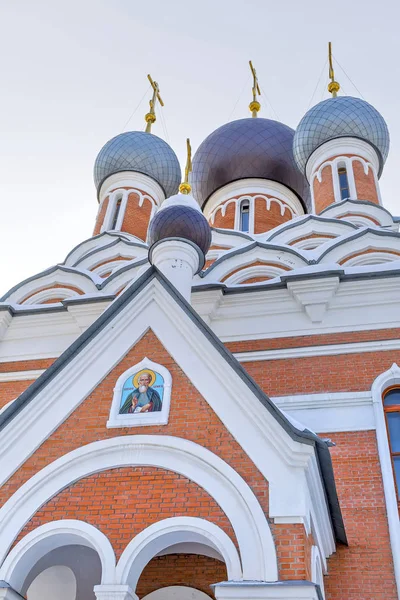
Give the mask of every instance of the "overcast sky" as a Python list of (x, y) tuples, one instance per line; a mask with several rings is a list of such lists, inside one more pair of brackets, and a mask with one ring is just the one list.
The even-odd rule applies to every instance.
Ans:
[[(1, 89), (0, 102), (0, 251), (3, 260), (1, 294), (17, 282), (63, 260), (73, 247), (91, 235), (98, 205), (91, 171), (98, 151), (106, 141), (121, 131), (148, 88), (147, 72), (158, 81), (165, 104), (163, 111), (165, 128), (160, 117), (152, 131), (168, 140), (184, 165), (186, 137), (190, 136), (194, 151), (209, 133), (227, 121), (249, 116), (247, 106), (252, 97), (248, 60), (253, 59), (263, 91), (261, 116), (278, 119), (294, 128), (309, 107), (327, 97), (327, 41), (332, 40), (338, 79), (345, 94), (365, 97), (386, 118), (391, 136), (391, 150), (381, 181), (384, 204), (394, 214), (400, 215), (400, 202), (397, 177), (400, 165), (400, 128), (399, 109), (400, 81), (399, 0), (332, 0), (151, 0), (0, 0), (2, 31), (0, 38)], [(142, 129), (149, 93), (125, 129)]]

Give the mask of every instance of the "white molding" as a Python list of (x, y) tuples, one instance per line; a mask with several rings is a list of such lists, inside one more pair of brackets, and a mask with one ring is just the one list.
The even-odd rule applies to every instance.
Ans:
[(77, 544), (89, 547), (96, 551), (100, 559), (102, 568), (102, 582), (113, 582), (115, 570), (115, 555), (111, 544), (106, 536), (97, 528), (85, 522), (77, 520), (60, 520), (47, 523), (38, 527), (23, 537), (10, 552), (6, 557), (0, 569), (0, 580), (6, 580), (15, 590), (21, 590), (27, 575), (40, 558), (56, 548), (71, 544)]
[(130, 171), (122, 171), (109, 176), (104, 181), (99, 191), (99, 197), (100, 203), (114, 190), (124, 188), (128, 188), (128, 194), (135, 191), (140, 190), (151, 197), (156, 203), (158, 207), (166, 197), (160, 185), (153, 179), (141, 173)]
[(61, 298), (61, 300), (64, 300), (72, 298), (79, 298), (80, 294), (75, 290), (69, 288), (59, 287), (54, 287), (41, 290), (30, 296), (29, 296), (27, 300), (23, 300), (23, 303), (26, 307), (27, 305), (42, 304), (46, 301), (56, 298)]
[(213, 586), (216, 600), (319, 600), (318, 591), (313, 583), (306, 581), (281, 581), (269, 584), (264, 582), (256, 581), (228, 582), (222, 582)]
[(0, 383), (8, 382), (36, 380), (41, 374), (45, 372), (45, 369), (38, 369), (34, 370), (14, 371), (4, 372), (0, 373)]
[[(143, 360), (128, 369), (120, 376), (115, 384), (109, 419), (107, 422), (107, 428), (135, 427), (139, 425), (164, 425), (168, 423), (171, 396), (172, 378), (170, 372), (163, 366), (145, 357)], [(123, 387), (127, 379), (141, 370), (148, 368), (157, 372), (163, 377), (164, 383), (162, 403), (162, 411), (139, 414), (120, 414), (121, 396)]]
[(127, 545), (118, 562), (116, 570), (116, 580), (123, 584), (129, 584), (134, 591), (144, 568), (152, 558), (170, 546), (183, 541), (206, 544), (218, 552), (226, 564), (228, 580), (240, 581), (243, 577), (239, 555), (232, 540), (220, 527), (204, 519), (180, 516), (161, 520), (151, 525), (137, 534), (131, 542)]
[(389, 530), (397, 589), (400, 597), (400, 525), (396, 491), (395, 486), (392, 463), (387, 433), (383, 404), (383, 392), (389, 387), (393, 385), (400, 385), (400, 368), (394, 363), (390, 369), (377, 377), (373, 383), (371, 390), (376, 424), (376, 431), (378, 450), (381, 468)]
[(317, 546), (313, 545), (311, 551), (311, 579), (315, 584), (319, 585), (321, 593), (323, 599), (325, 599), (325, 595), (323, 571), (323, 567), (319, 550)]
[(320, 356), (325, 356), (347, 354), (356, 354), (368, 352), (400, 350), (400, 339), (392, 339), (390, 340), (360, 342), (355, 342), (336, 344), (316, 345), (268, 350), (237, 352), (233, 355), (241, 362), (263, 361)]

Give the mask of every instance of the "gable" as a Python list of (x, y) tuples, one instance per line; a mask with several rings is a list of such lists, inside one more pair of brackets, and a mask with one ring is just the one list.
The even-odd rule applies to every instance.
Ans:
[[(5, 468), (0, 476), (3, 483), (50, 437), (54, 440), (60, 433), (60, 426), (69, 416), (73, 418), (81, 404), (90, 397), (101, 381), (121, 363), (133, 347), (151, 330), (200, 395), (206, 405), (215, 415), (237, 445), (269, 483), (269, 516), (274, 518), (311, 519), (310, 510), (316, 521), (323, 513), (325, 522), (318, 537), (325, 539), (326, 556), (333, 551), (334, 545), (325, 496), (327, 492), (338, 535), (345, 539), (333, 478), (328, 447), (312, 433), (296, 429), (272, 403), (198, 316), (155, 268), (149, 270), (116, 300), (70, 348), (0, 416), (0, 426), (3, 430), (0, 442), (0, 450)], [(96, 430), (99, 418), (97, 406), (93, 410), (86, 428)], [(198, 435), (203, 434), (194, 417), (191, 425)]]
[[(207, 448), (219, 456), (239, 473), (251, 487), (258, 498), (265, 513), (268, 514), (268, 483), (204, 398), (198, 391), (158, 339), (152, 330), (148, 330), (109, 373), (103, 378), (91, 393), (38, 448), (24, 463), (5, 485), (0, 493), (0, 504), (4, 503), (21, 485), (41, 469), (58, 458), (77, 448), (98, 440), (127, 435), (168, 435), (186, 439)], [(170, 371), (172, 378), (171, 406), (168, 423), (164, 425), (156, 425), (107, 429), (107, 425), (116, 381), (125, 371), (142, 360), (144, 356), (148, 356), (155, 362), (164, 366)], [(35, 410), (33, 401), (31, 411)]]

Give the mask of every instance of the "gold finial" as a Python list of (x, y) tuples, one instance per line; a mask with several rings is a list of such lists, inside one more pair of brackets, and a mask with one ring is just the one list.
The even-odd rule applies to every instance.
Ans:
[(189, 175), (192, 171), (191, 150), (190, 140), (191, 139), (187, 138), (187, 160), (185, 170), (185, 176), (184, 180), (185, 181), (180, 184), (179, 189), (180, 193), (185, 194), (189, 194), (191, 191), (191, 187), (189, 183)]
[(331, 80), (329, 84), (328, 85), (328, 90), (332, 95), (333, 98), (337, 97), (337, 93), (340, 89), (340, 87), (339, 83), (335, 81), (334, 71), (333, 67), (332, 50), (332, 45), (330, 41), (328, 45), (329, 65), (329, 76)]
[(159, 92), (159, 88), (158, 83), (154, 81), (148, 73), (147, 77), (153, 89), (153, 93), (152, 97), (149, 102), (150, 106), (150, 110), (145, 116), (145, 120), (147, 124), (145, 132), (150, 133), (152, 124), (156, 121), (155, 109), (156, 101), (158, 100), (161, 106), (165, 106)]
[(256, 71), (253, 66), (251, 59), (249, 62), (250, 67), (253, 77), (253, 85), (252, 89), (253, 97), (253, 101), (249, 104), (249, 108), (252, 113), (252, 117), (255, 118), (257, 117), (257, 114), (261, 107), (261, 106), (257, 99), (257, 94), (261, 96), (261, 93), (258, 82)]

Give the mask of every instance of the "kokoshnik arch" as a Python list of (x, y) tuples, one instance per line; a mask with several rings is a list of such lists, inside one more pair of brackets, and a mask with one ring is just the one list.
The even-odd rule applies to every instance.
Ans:
[(149, 75), (152, 91), (145, 131), (123, 132), (107, 142), (96, 157), (94, 172), (99, 207), (93, 235), (70, 251), (65, 261), (14, 286), (0, 300), (0, 598), (38, 600), (177, 600), (215, 598), (219, 600), (396, 600), (400, 587), (399, 489), (400, 485), (400, 327), (400, 238), (397, 218), (385, 210), (378, 185), (389, 150), (389, 132), (381, 114), (364, 100), (340, 95), (330, 51), (330, 97), (310, 109), (294, 131), (285, 124), (260, 117), (260, 90), (256, 71), (250, 62), (253, 79), (251, 117), (225, 124), (207, 136), (192, 157), (190, 143), (184, 177), (173, 149), (153, 132), (157, 103), (164, 105), (159, 86)]

